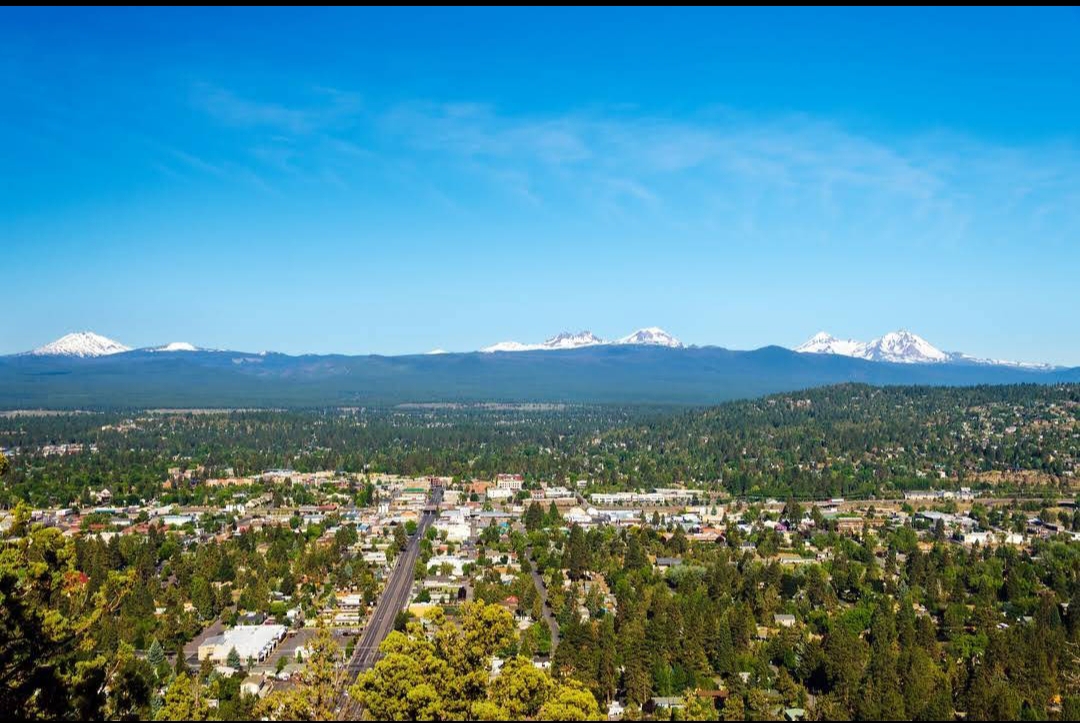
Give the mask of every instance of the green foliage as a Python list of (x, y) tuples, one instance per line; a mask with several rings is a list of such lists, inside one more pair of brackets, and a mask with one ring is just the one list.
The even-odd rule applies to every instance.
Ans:
[(285, 720), (326, 721), (335, 719), (336, 706), (338, 702), (338, 686), (339, 676), (337, 666), (342, 657), (341, 652), (328, 629), (320, 627), (308, 644), (308, 656), (302, 671), (292, 687), (283, 691), (273, 691), (256, 705), (254, 714), (261, 719)]
[(412, 625), (407, 633), (392, 632), (381, 646), (383, 656), (373, 669), (362, 674), (349, 693), (365, 707), (371, 717), (381, 720), (444, 720), (470, 717), (481, 720), (503, 720), (545, 716), (545, 710), (566, 720), (577, 720), (582, 712), (595, 718), (599, 709), (591, 693), (570, 681), (559, 683), (524, 658), (510, 657), (492, 680), (488, 671), (492, 657), (507, 648), (514, 640), (514, 625), (510, 614), (500, 606), (482, 603), (468, 603), (461, 608), (460, 625), (448, 620), (440, 609), (436, 609), (427, 624), (434, 630), (434, 640), (428, 640), (418, 625)]
[(537, 716), (538, 720), (551, 721), (576, 721), (597, 720), (600, 716), (599, 707), (593, 695), (579, 683), (572, 680), (559, 684), (555, 691), (540, 708)]
[(163, 703), (157, 714), (156, 721), (206, 720), (210, 709), (202, 697), (199, 684), (189, 674), (181, 673), (175, 677), (166, 690)]
[[(952, 719), (1067, 717), (1076, 707), (1080, 669), (1071, 652), (1080, 642), (1080, 546), (1064, 534), (1032, 542), (1030, 549), (962, 547), (947, 532), (896, 524), (846, 534), (807, 500), (824, 496), (891, 495), (909, 487), (979, 485), (988, 473), (1004, 476), (994, 491), (1047, 497), (1010, 506), (978, 504), (971, 514), (984, 527), (1024, 531), (1029, 515), (1080, 529), (1080, 517), (1054, 508), (1075, 467), (1080, 400), (1076, 387), (922, 389), (845, 386), (697, 410), (667, 411), (586, 408), (555, 411), (322, 412), (152, 416), (126, 435), (101, 429), (119, 415), (0, 419), (5, 442), (21, 449), (5, 475), (0, 502), (13, 502), (10, 530), (0, 549), (0, 704), (18, 718), (272, 717), (317, 718), (328, 715), (340, 652), (327, 648), (296, 680), (297, 695), (256, 710), (238, 694), (239, 681), (187, 670), (181, 654), (171, 669), (167, 659), (217, 617), (230, 624), (243, 612), (317, 611), (336, 587), (359, 590), (372, 601), (380, 588), (371, 569), (353, 554), (357, 530), (330, 514), (324, 526), (272, 526), (231, 534), (238, 520), (223, 513), (206, 515), (199, 525), (222, 534), (193, 544), (153, 523), (145, 534), (71, 539), (33, 523), (25, 500), (61, 505), (107, 485), (121, 502), (162, 495), (170, 502), (219, 504), (229, 499), (199, 483), (163, 492), (164, 471), (177, 459), (205, 461), (207, 475), (228, 465), (246, 473), (272, 466), (344, 469), (346, 499), (374, 499), (364, 468), (419, 474), (451, 471), (466, 479), (508, 469), (525, 473), (527, 484), (589, 478), (592, 490), (652, 487), (685, 481), (713, 507), (728, 504), (729, 523), (717, 543), (696, 540), (651, 511), (635, 529), (562, 527), (556, 506), (526, 505), (523, 525), (485, 529), (472, 584), (477, 603), (463, 606), (460, 617), (435, 616), (425, 634), (402, 613), (379, 664), (352, 691), (387, 718), (576, 717), (617, 696), (640, 712), (655, 695), (683, 696), (688, 717), (703, 714), (693, 690), (723, 685), (730, 693), (718, 715), (739, 718), (771, 715), (781, 706), (805, 707), (810, 717)], [(322, 492), (298, 485), (257, 483), (244, 493), (268, 495), (293, 509), (320, 501)], [(546, 582), (561, 642), (555, 648), (531, 575), (535, 568)], [(57, 440), (82, 441), (100, 450), (57, 458), (34, 451)], [(500, 602), (512, 594), (535, 623), (521, 634)], [(504, 563), (515, 553), (523, 571), (508, 581), (486, 565)], [(759, 520), (794, 522), (810, 516), (814, 530), (767, 529)], [(812, 563), (784, 566), (770, 556), (793, 550)], [(550, 653), (551, 674), (535, 671), (527, 658)], [(1027, 471), (1035, 482), (1021, 490), (1008, 476)], [(786, 501), (782, 511), (755, 502), (769, 494)], [(435, 545), (430, 535), (422, 543), (422, 575)], [(652, 561), (675, 556), (683, 564), (662, 572)], [(795, 616), (791, 629), (773, 622), (778, 612)], [(488, 668), (494, 655), (507, 660), (493, 679)], [(84, 519), (111, 526), (113, 518), (101, 513)], [(393, 534), (400, 547), (409, 530), (401, 525)], [(336, 526), (330, 545), (314, 539)]]
[(21, 538), (5, 540), (0, 553), (0, 706), (12, 716), (20, 718), (51, 717), (78, 713), (97, 717), (104, 702), (99, 691), (106, 674), (104, 657), (87, 655), (82, 651), (91, 650), (114, 653), (110, 636), (114, 614), (127, 599), (132, 587), (132, 575), (112, 573), (94, 590), (85, 575), (77, 569), (74, 544), (56, 529), (37, 526), (22, 530), (26, 523), (17, 522), (11, 532), (26, 532)]
[(229, 652), (227, 656), (226, 663), (229, 667), (236, 669), (242, 668), (243, 663), (238, 652), (234, 646)]

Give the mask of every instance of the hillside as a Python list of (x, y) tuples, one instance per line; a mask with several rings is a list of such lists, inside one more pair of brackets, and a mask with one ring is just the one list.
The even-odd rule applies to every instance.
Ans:
[(296, 356), (215, 351), (163, 354), (142, 350), (89, 358), (23, 355), (0, 358), (0, 408), (94, 408), (214, 406), (266, 406), (301, 407), (436, 401), (552, 401), (700, 405), (845, 382), (859, 382), (878, 385), (951, 385), (1049, 383), (1080, 380), (1080, 368), (1045, 372), (998, 366), (893, 364), (825, 354), (801, 354), (774, 346), (745, 352), (712, 347), (674, 349), (658, 346), (612, 345), (557, 351), (529, 351), (510, 354), (458, 353), (398, 356)]

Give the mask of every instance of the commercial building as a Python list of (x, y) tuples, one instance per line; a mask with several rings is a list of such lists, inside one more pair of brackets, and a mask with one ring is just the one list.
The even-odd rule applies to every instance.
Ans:
[(213, 663), (225, 663), (234, 648), (244, 664), (249, 660), (260, 662), (265, 659), (285, 636), (287, 629), (284, 625), (274, 625), (242, 625), (225, 630), (223, 634), (209, 638), (198, 647), (198, 660), (210, 659)]

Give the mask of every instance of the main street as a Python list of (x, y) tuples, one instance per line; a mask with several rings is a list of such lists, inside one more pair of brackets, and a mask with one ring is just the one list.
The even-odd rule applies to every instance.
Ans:
[[(442, 498), (442, 487), (435, 487), (432, 491), (429, 505), (425, 508), (415, 533), (409, 540), (405, 550), (401, 552), (374, 610), (367, 623), (348, 664), (343, 687), (348, 688), (361, 673), (373, 667), (380, 657), (379, 647), (392, 630), (398, 613), (402, 611), (407, 603), (414, 583), (415, 565), (419, 555), (420, 542), (435, 518), (438, 506)], [(354, 701), (350, 700), (343, 704), (340, 718), (352, 720), (359, 712)]]

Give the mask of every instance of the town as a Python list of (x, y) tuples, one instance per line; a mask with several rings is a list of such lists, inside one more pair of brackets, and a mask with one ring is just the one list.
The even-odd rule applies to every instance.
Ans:
[[(181, 696), (176, 680), (206, 689), (169, 714), (275, 715), (288, 709), (281, 701), (309, 687), (312, 658), (330, 649), (327, 710), (336, 716), (425, 717), (421, 708), (392, 708), (374, 681), (392, 635), (437, 639), (441, 626), (465, 625), (480, 605), (505, 615), (509, 633), (483, 663), (493, 684), (522, 660), (553, 680), (574, 680), (584, 695), (558, 709), (562, 716), (663, 719), (750, 715), (756, 718), (797, 720), (855, 703), (788, 655), (810, 647), (827, 652), (839, 633), (830, 621), (876, 615), (859, 590), (903, 594), (914, 622), (935, 620), (946, 644), (958, 644), (972, 633), (972, 608), (954, 591), (909, 597), (915, 571), (941, 558), (990, 565), (1026, 560), (1037, 567), (1059, 548), (1080, 551), (1080, 513), (1073, 496), (1001, 496), (992, 489), (942, 483), (883, 497), (804, 500), (738, 497), (718, 485), (691, 481), (619, 491), (588, 477), (554, 478), (508, 470), (487, 477), (275, 468), (240, 475), (234, 467), (184, 464), (168, 467), (156, 486), (158, 497), (136, 503), (104, 486), (82, 489), (81, 504), (31, 507), (23, 503), (0, 513), (0, 528), (11, 546), (33, 530), (72, 541), (81, 572), (75, 583), (91, 591), (109, 590), (116, 568), (134, 574), (145, 549), (158, 561), (139, 572), (153, 588), (128, 592), (116, 614), (134, 625), (130, 631), (113, 631), (156, 679), (166, 682), (162, 706)], [(691, 625), (676, 600), (719, 584), (724, 591), (724, 633), (688, 627), (676, 635), (698, 650), (651, 650), (637, 672), (622, 650), (638, 619), (641, 646), (648, 645), (660, 623)], [(13, 460), (100, 455), (97, 444), (53, 444), (7, 450)], [(1031, 627), (1036, 612), (1018, 597), (992, 614), (997, 631)], [(545, 718), (554, 710), (505, 704), (495, 714)], [(762, 588), (740, 603), (733, 576), (759, 577)], [(648, 604), (665, 613), (644, 614), (636, 585), (649, 585)], [(1047, 714), (1061, 714), (1061, 694), (1049, 692), (1044, 702)], [(952, 700), (929, 699), (923, 712), (954, 710)], [(103, 434), (133, 433), (139, 424), (102, 425)], [(1073, 625), (1067, 601), (1050, 612)], [(194, 490), (202, 496), (199, 502), (181, 502)]]

